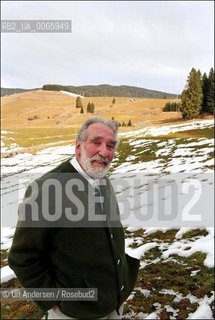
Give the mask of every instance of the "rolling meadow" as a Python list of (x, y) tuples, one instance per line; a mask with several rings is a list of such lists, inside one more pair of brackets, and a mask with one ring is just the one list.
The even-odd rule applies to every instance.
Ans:
[[(120, 142), (109, 175), (113, 183), (119, 178), (132, 180), (137, 175), (135, 187), (132, 183), (123, 190), (116, 190), (116, 195), (120, 200), (122, 192), (126, 192), (130, 210), (128, 220), (122, 220), (125, 233), (126, 253), (140, 259), (141, 263), (138, 277), (134, 290), (125, 303), (123, 319), (160, 319), (164, 320), (175, 319), (179, 320), (190, 319), (214, 319), (214, 237), (213, 224), (206, 221), (198, 227), (179, 224), (159, 224), (142, 220), (137, 223), (134, 218), (138, 210), (143, 212), (153, 205), (145, 196), (149, 187), (148, 180), (144, 180), (146, 176), (150, 179), (187, 176), (201, 182), (202, 189), (207, 195), (207, 206), (201, 206), (201, 213), (211, 221), (213, 213), (214, 161), (214, 123), (212, 117), (184, 121), (179, 112), (163, 112), (162, 109), (168, 101), (177, 103), (178, 99), (155, 99), (116, 97), (113, 104), (113, 97), (82, 97), (84, 113), (80, 113), (80, 109), (76, 107), (76, 96), (65, 92), (36, 90), (2, 97), (2, 134), (1, 138), (2, 154), (2, 187), (1, 191), (3, 219), (1, 242), (1, 288), (19, 288), (20, 284), (13, 272), (8, 266), (7, 259), (13, 236), (17, 217), (17, 207), (22, 198), (27, 185), (31, 180), (56, 166), (64, 160), (74, 155), (75, 138), (81, 124), (91, 116), (100, 116), (126, 124), (119, 128)], [(43, 315), (34, 302), (3, 299), (1, 303), (1, 319), (40, 319)], [(93, 115), (85, 111), (89, 102), (94, 103), (95, 111)], [(178, 203), (183, 202), (185, 197), (181, 191), (178, 196)], [(8, 214), (14, 217), (11, 224), (7, 224)], [(139, 197), (138, 205), (135, 201), (135, 191)], [(164, 202), (172, 197), (168, 194)], [(19, 199), (13, 197), (19, 193)], [(127, 126), (130, 119), (132, 126)]]

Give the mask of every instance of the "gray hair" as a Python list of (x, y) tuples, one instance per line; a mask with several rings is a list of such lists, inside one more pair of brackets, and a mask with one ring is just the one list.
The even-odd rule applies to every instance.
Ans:
[(109, 127), (113, 132), (115, 136), (115, 137), (117, 141), (118, 127), (118, 123), (114, 120), (109, 120), (99, 117), (94, 117), (85, 121), (85, 122), (81, 127), (77, 135), (77, 140), (82, 141), (84, 141), (86, 138), (86, 132), (89, 126), (95, 123), (100, 123), (105, 125)]

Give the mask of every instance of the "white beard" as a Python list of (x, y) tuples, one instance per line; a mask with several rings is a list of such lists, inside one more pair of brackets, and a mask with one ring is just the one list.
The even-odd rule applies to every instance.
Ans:
[[(80, 163), (83, 169), (86, 173), (89, 176), (94, 179), (99, 179), (103, 178), (106, 174), (109, 168), (111, 163), (110, 162), (109, 163), (107, 158), (104, 158), (98, 155), (95, 156), (91, 158), (87, 155), (86, 151), (83, 145), (82, 144), (81, 149)], [(108, 164), (106, 166), (105, 168), (99, 167), (94, 167), (92, 163), (93, 160), (104, 161)]]

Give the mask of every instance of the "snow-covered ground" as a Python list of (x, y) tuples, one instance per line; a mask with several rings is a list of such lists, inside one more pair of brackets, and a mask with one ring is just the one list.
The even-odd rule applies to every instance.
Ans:
[(71, 92), (61, 90), (60, 92), (63, 94), (65, 94), (73, 97), (77, 97), (80, 96), (78, 97), (83, 98), (85, 97)]
[[(112, 182), (120, 175), (127, 178), (135, 174), (142, 175), (153, 176), (157, 175), (163, 177), (173, 174), (189, 174), (196, 179), (202, 181), (203, 188), (208, 191), (209, 197), (207, 206), (213, 208), (213, 190), (214, 186), (213, 175), (214, 158), (213, 154), (214, 148), (214, 140), (203, 138), (196, 139), (192, 138), (186, 140), (172, 139), (160, 140), (158, 135), (167, 135), (171, 133), (197, 129), (209, 128), (213, 126), (213, 120), (206, 120), (183, 124), (146, 128), (141, 130), (128, 132), (120, 135), (129, 144), (131, 151), (123, 163), (119, 163), (119, 154), (113, 162), (113, 170), (111, 174)], [(64, 160), (74, 155), (74, 146), (61, 146), (48, 148), (38, 152), (34, 155), (28, 153), (16, 154), (15, 156), (2, 159), (2, 187), (1, 194), (2, 198), (3, 226), (1, 236), (1, 246), (2, 250), (9, 250), (15, 229), (14, 227), (17, 220), (17, 206), (20, 201), (29, 182), (56, 166)], [(145, 252), (157, 246), (162, 250), (162, 258), (167, 259), (173, 254), (187, 257), (195, 252), (200, 251), (206, 253), (206, 258), (204, 264), (210, 268), (214, 266), (214, 238), (213, 225), (205, 225), (208, 235), (191, 241), (182, 239), (183, 234), (193, 228), (181, 226), (173, 243), (163, 250), (162, 244), (155, 242), (143, 244), (139, 238), (139, 246), (136, 248), (129, 247), (134, 239), (130, 238), (126, 240), (126, 252), (132, 256), (139, 258), (144, 256)], [(199, 299), (189, 296), (190, 302), (193, 298), (200, 305), (195, 313), (189, 315), (189, 319), (213, 319), (212, 314), (209, 304), (212, 298), (207, 296), (203, 299)], [(151, 234), (159, 230), (165, 232), (173, 226), (166, 227), (157, 225), (145, 227), (144, 220), (139, 227), (133, 225), (132, 220), (126, 220), (126, 226), (130, 231), (142, 228), (146, 234)], [(1, 282), (7, 282), (15, 276), (12, 270), (7, 265), (1, 269)], [(136, 315), (136, 319), (159, 319), (158, 314), (160, 309), (158, 305), (156, 311), (150, 314), (141, 314)], [(144, 159), (144, 153), (150, 152), (152, 143), (156, 143), (155, 155), (155, 159), (147, 161), (142, 161), (137, 159)], [(144, 194), (146, 186), (140, 184), (135, 186), (140, 194)], [(150, 204), (141, 200), (140, 205), (142, 206)], [(158, 137), (153, 139), (146, 139), (147, 136)], [(131, 211), (134, 213), (137, 208), (134, 206)], [(19, 146), (14, 145), (14, 149), (19, 150)], [(180, 296), (175, 293), (176, 299), (180, 299)], [(179, 194), (179, 201), (182, 199), (182, 194)], [(144, 263), (142, 262), (140, 267), (144, 268)], [(132, 201), (132, 195), (132, 191), (129, 195)], [(14, 153), (13, 148), (10, 153)], [(10, 213), (10, 219), (7, 213)], [(128, 221), (131, 221), (130, 226)]]
[(198, 129), (202, 129), (212, 127), (214, 126), (214, 121), (210, 119), (209, 120), (199, 121), (195, 121), (184, 123), (172, 125), (166, 125), (155, 127), (154, 126), (150, 127), (146, 127), (146, 128), (134, 131), (122, 133), (119, 135), (124, 136), (128, 136), (128, 137), (132, 136), (136, 136), (140, 135), (145, 136), (149, 135), (150, 136), (156, 136), (167, 135), (170, 133), (172, 133), (184, 131)]

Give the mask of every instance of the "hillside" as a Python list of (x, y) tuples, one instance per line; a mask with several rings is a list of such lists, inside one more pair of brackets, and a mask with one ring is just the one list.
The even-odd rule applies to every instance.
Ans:
[(1, 98), (2, 114), (2, 129), (31, 128), (47, 128), (78, 127), (83, 121), (92, 116), (90, 113), (86, 113), (86, 109), (88, 102), (93, 102), (95, 106), (94, 116), (100, 116), (108, 118), (114, 117), (115, 120), (127, 123), (130, 119), (134, 127), (138, 128), (151, 122), (156, 123), (169, 120), (178, 120), (182, 118), (179, 112), (162, 112), (162, 109), (169, 99), (153, 99), (137, 98), (117, 97), (115, 104), (112, 104), (113, 97), (88, 97), (82, 98), (82, 103), (84, 110), (84, 114), (80, 114), (80, 109), (76, 107), (76, 97), (65, 92), (42, 90), (36, 90), (22, 93), (19, 93)]
[[(74, 86), (64, 86), (56, 84), (47, 84), (42, 87), (43, 90), (48, 90), (59, 91), (61, 90), (70, 92), (87, 97), (105, 96), (112, 97), (131, 97), (138, 98), (136, 97), (143, 98), (163, 98), (164, 96), (168, 98), (177, 98), (177, 95), (169, 93), (153, 90), (138, 87), (122, 85), (118, 86), (114, 86), (106, 84), (98, 85)], [(10, 95), (16, 93), (24, 92), (34, 90), (36, 89), (23, 89), (17, 88), (13, 89), (7, 88), (1, 88), (1, 96)]]
[(23, 93), (29, 91), (36, 90), (38, 89), (30, 89), (14, 88), (1, 88), (1, 97), (6, 96), (12, 95), (18, 93)]

